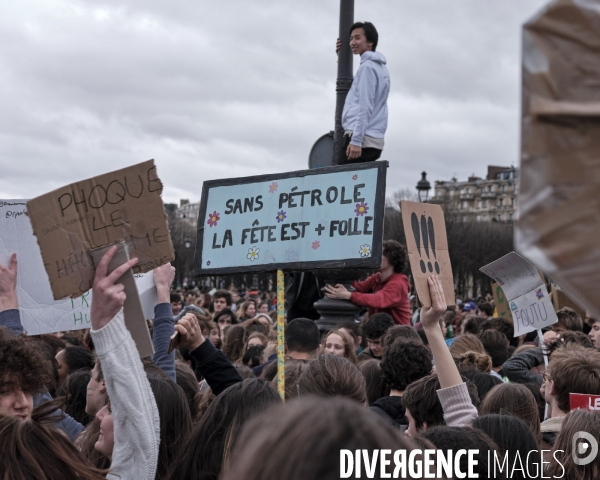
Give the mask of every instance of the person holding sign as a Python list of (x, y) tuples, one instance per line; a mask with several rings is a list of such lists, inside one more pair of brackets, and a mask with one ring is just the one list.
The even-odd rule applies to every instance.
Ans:
[(160, 423), (158, 407), (134, 341), (124, 322), (123, 306), (126, 296), (123, 285), (118, 282), (121, 276), (137, 264), (137, 257), (129, 260), (108, 274), (108, 266), (117, 251), (117, 247), (112, 247), (102, 258), (97, 267), (93, 284), (93, 296), (91, 308), (92, 337), (102, 369), (110, 404), (102, 408), (95, 416), (101, 421), (101, 434), (96, 444), (95, 448), (111, 460), (110, 472), (106, 478), (124, 478), (154, 479), (157, 470), (160, 441)]
[(354, 291), (350, 292), (341, 284), (324, 286), (326, 294), (329, 298), (347, 300), (357, 305), (369, 307), (369, 317), (380, 312), (391, 314), (396, 324), (410, 325), (409, 284), (408, 277), (404, 274), (407, 256), (405, 247), (398, 242), (393, 240), (384, 241), (381, 266), (379, 272), (372, 275), (362, 282), (353, 282)]

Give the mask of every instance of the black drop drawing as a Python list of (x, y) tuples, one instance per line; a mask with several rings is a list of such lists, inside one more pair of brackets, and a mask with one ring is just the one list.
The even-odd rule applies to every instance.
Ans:
[[(422, 273), (427, 273), (427, 269), (432, 274), (435, 267), (436, 274), (440, 274), (440, 267), (437, 261), (437, 256), (435, 242), (435, 232), (432, 217), (425, 218), (425, 215), (421, 215), (420, 223), (416, 213), (411, 213), (411, 225), (418, 252), (420, 257), (422, 256), (421, 247), (421, 237), (423, 241), (423, 247), (428, 260), (427, 265), (422, 258), (420, 262), (420, 266)], [(430, 248), (434, 258), (434, 264), (431, 263)]]
[[(435, 269), (437, 274), (441, 273), (440, 272), (440, 269), (439, 264), (437, 261), (437, 255), (435, 249), (435, 235), (434, 230), (433, 221), (431, 217), (429, 217), (428, 220), (428, 227), (431, 249), (435, 259), (436, 259), (435, 264)], [(430, 270), (431, 272), (431, 267)]]
[[(411, 221), (412, 229), (416, 244), (419, 255), (421, 257), (420, 236), (419, 223), (417, 215), (413, 212), (411, 215)], [(420, 260), (420, 265), (422, 272), (425, 273), (426, 271), (424, 260)]]

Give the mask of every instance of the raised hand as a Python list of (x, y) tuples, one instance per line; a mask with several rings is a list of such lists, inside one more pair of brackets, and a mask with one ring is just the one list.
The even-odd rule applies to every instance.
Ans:
[(17, 263), (16, 255), (14, 252), (11, 256), (8, 268), (1, 264), (0, 265), (0, 311), (14, 309), (18, 309), (18, 303), (16, 291)]
[(170, 288), (173, 282), (175, 275), (175, 269), (169, 262), (153, 270), (154, 281), (157, 289), (158, 303), (170, 303)]
[(107, 276), (107, 273), (109, 264), (117, 251), (117, 247), (113, 246), (101, 259), (96, 270), (92, 290), (91, 321), (93, 330), (98, 330), (110, 322), (123, 306), (126, 296), (123, 284), (116, 283), (127, 270), (131, 269), (138, 262), (137, 258), (131, 259), (117, 268)]
[(176, 335), (179, 335), (179, 342), (175, 344), (175, 348), (186, 348), (192, 351), (199, 347), (206, 340), (203, 336), (199, 325), (195, 315), (191, 313), (187, 313), (184, 317), (179, 320), (175, 325)]
[(447, 306), (441, 282), (437, 276), (432, 276), (428, 278), (428, 283), (432, 307), (423, 307), (420, 316), (420, 321), (424, 329), (437, 328), (439, 329), (439, 320), (441, 316), (446, 310)]

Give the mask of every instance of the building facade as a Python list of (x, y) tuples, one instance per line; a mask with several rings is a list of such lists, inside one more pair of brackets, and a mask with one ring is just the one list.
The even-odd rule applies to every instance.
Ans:
[(185, 219), (186, 222), (195, 229), (197, 228), (197, 224), (199, 212), (200, 204), (198, 203), (191, 203), (186, 199), (181, 199), (179, 208), (176, 209), (176, 217), (178, 218)]
[(435, 192), (431, 202), (445, 205), (446, 211), (458, 214), (463, 221), (500, 222), (513, 222), (518, 191), (518, 168), (511, 167), (488, 166), (488, 172), (485, 179), (473, 176), (466, 181), (458, 181), (455, 177), (449, 181), (435, 181)]

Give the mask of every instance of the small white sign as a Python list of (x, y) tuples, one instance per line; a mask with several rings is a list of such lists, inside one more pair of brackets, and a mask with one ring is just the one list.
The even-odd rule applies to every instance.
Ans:
[(549, 326), (559, 322), (547, 290), (535, 266), (516, 253), (511, 253), (481, 268), (480, 271), (493, 278), (501, 287), (508, 302), (514, 323), (515, 337)]

